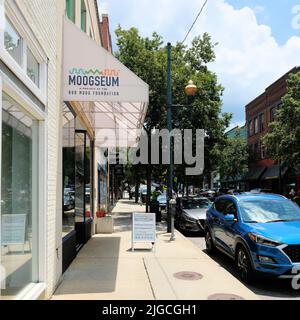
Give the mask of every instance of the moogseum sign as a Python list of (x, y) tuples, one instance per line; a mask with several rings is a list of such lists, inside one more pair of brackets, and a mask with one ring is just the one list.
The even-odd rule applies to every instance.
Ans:
[(96, 68), (94, 69), (73, 68), (69, 70), (69, 83), (68, 81), (69, 89), (69, 95), (81, 95), (90, 97), (93, 96), (106, 96), (110, 97), (115, 96), (119, 97), (120, 93), (119, 91), (120, 83), (120, 71), (118, 70), (111, 69), (100, 70)]
[(63, 67), (63, 101), (82, 101), (86, 102), (90, 101), (109, 102), (135, 102), (148, 103), (149, 97), (149, 86), (126, 67), (111, 54), (83, 32), (74, 24), (65, 18), (64, 24)]

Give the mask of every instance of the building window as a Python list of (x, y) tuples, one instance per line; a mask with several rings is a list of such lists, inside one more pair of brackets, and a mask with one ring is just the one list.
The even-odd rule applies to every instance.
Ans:
[(251, 119), (248, 123), (248, 131), (250, 138), (253, 134), (253, 122)]
[(63, 160), (63, 219), (62, 233), (63, 237), (65, 236), (75, 229), (75, 117), (72, 110), (65, 104), (63, 106)]
[(27, 74), (28, 76), (36, 85), (38, 88), (40, 85), (40, 65), (36, 58), (34, 56), (29, 48), (27, 48)]
[(84, 0), (81, 0), (81, 27), (82, 31), (86, 32), (86, 18), (87, 12), (85, 2)]
[(75, 23), (75, 0), (66, 0), (66, 5), (67, 15), (70, 20), (74, 23)]
[(275, 120), (276, 112), (276, 107), (272, 107), (270, 111), (270, 122), (273, 122)]
[(265, 159), (265, 148), (263, 144), (261, 144), (261, 159)]
[(260, 132), (263, 132), (265, 128), (264, 120), (265, 122), (264, 118), (264, 114), (262, 114), (264, 113), (260, 114), (259, 118), (259, 122)]
[(7, 51), (13, 58), (18, 64), (22, 66), (23, 61), (22, 60), (23, 52), (22, 39), (18, 32), (16, 31), (7, 17), (6, 16), (5, 23), (4, 38), (4, 42), (5, 48)]
[(38, 128), (38, 122), (32, 118), (10, 97), (3, 93), (2, 100), (2, 144), (1, 173), (1, 264), (4, 268), (5, 272), (5, 276), (2, 283), (1, 296), (5, 299), (12, 299), (22, 291), (29, 284), (38, 282), (38, 200)]
[(254, 134), (257, 134), (258, 132), (258, 120), (257, 116), (254, 120)]

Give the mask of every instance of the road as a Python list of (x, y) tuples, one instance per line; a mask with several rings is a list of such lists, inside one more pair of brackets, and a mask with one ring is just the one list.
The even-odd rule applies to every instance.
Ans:
[[(296, 291), (291, 286), (291, 281), (289, 280), (265, 279), (261, 279), (259, 278), (254, 285), (247, 285), (248, 288), (258, 295), (260, 299), (267, 300), (281, 299), (294, 300), (300, 300), (300, 290)], [(216, 261), (220, 265), (232, 274), (238, 279), (238, 275), (233, 262), (230, 258), (225, 255), (220, 253), (209, 256)], [(188, 238), (202, 250), (206, 253), (205, 246), (205, 241), (203, 235), (199, 235), (183, 234)]]

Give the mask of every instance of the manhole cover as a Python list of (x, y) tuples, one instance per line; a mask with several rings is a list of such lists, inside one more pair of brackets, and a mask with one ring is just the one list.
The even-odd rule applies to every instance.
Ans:
[(246, 300), (242, 297), (234, 294), (230, 294), (218, 293), (219, 294), (214, 294), (208, 297), (207, 300)]
[(204, 277), (200, 274), (195, 272), (183, 271), (184, 272), (179, 272), (174, 274), (174, 277), (181, 280), (188, 280), (193, 281), (202, 279)]

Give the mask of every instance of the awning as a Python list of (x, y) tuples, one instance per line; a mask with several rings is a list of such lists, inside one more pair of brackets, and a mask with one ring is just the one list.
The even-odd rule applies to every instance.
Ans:
[(63, 87), (63, 101), (82, 102), (82, 108), (95, 131), (96, 144), (103, 146), (105, 136), (108, 144), (112, 136), (116, 137), (119, 146), (123, 142), (135, 143), (143, 125), (149, 101), (149, 86), (120, 62), (111, 54), (99, 45), (85, 33), (81, 31), (78, 27), (65, 17), (64, 24)]
[[(261, 179), (264, 180), (279, 179), (280, 171), (279, 165), (274, 165), (270, 167), (269, 167), (263, 175)], [(285, 167), (283, 168), (281, 168), (281, 176), (284, 176), (286, 174), (287, 170), (287, 168)]]
[(266, 167), (252, 167), (254, 168), (250, 168), (248, 172), (245, 174), (244, 181), (259, 180), (262, 175), (266, 169)]

